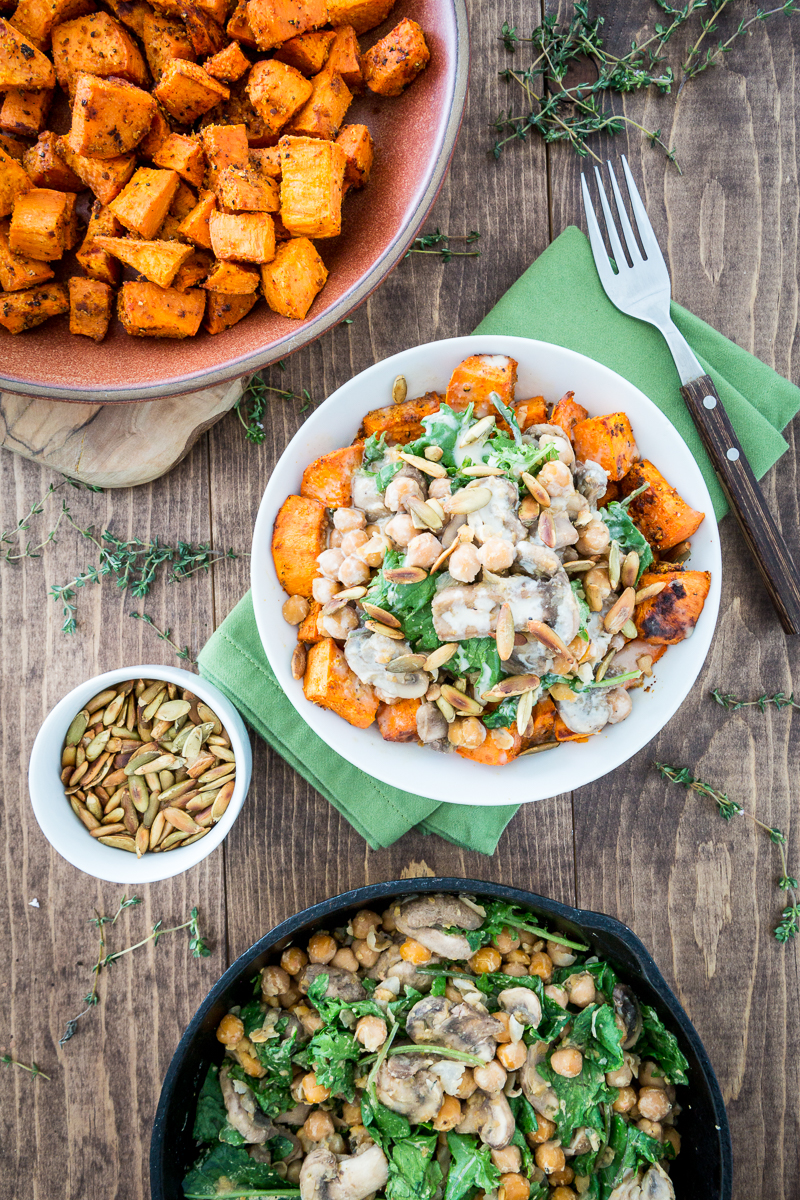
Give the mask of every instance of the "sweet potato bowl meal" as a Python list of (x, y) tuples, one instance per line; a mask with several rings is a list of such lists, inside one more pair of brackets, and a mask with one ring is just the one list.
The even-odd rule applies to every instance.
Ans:
[[(385, 21), (396, 0), (238, 0), (108, 0), (107, 9), (89, 0), (0, 0), (0, 40), (0, 324), (10, 334), (21, 333), (56, 315), (69, 314), (70, 332), (102, 341), (114, 310), (131, 336), (177, 338), (225, 331), (248, 314), (262, 294), (271, 309), (284, 317), (303, 320), (329, 274), (314, 242), (335, 237), (341, 232), (343, 195), (367, 184), (375, 150), (367, 125), (344, 123), (355, 92), (397, 97), (427, 65), (430, 55), (421, 26), (405, 17), (384, 37), (362, 51), (357, 37)], [(58, 96), (71, 110), (61, 133)]]
[(307, 699), (363, 729), (375, 722), (387, 742), (414, 742), (493, 767), (571, 741), (583, 741), (630, 715), (633, 690), (644, 685), (666, 648), (691, 636), (709, 591), (710, 572), (687, 569), (690, 541), (705, 515), (687, 505), (654, 463), (639, 457), (633, 430), (624, 412), (591, 417), (570, 391), (550, 408), (542, 397), (515, 399), (517, 363), (509, 356), (478, 354), (467, 358), (455, 369), (446, 392), (407, 400), (402, 376), (395, 382), (395, 403), (367, 413), (355, 442), (308, 465), (299, 494), (287, 497), (275, 521), (272, 550), (277, 576), (288, 595), (282, 615), (299, 630), (291, 668)]

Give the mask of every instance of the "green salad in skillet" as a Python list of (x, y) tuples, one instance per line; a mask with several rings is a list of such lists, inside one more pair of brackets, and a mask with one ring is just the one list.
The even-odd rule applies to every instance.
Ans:
[(394, 901), (383, 914), (361, 909), (345, 928), (314, 932), (305, 946), (291, 944), (254, 978), (253, 999), (223, 1016), (215, 1035), (226, 1048), (223, 1064), (210, 1066), (199, 1096), (193, 1134), (204, 1150), (184, 1181), (185, 1197), (297, 1197), (303, 1200), (565, 1200), (674, 1200), (668, 1165), (681, 1148), (676, 1123), (688, 1063), (659, 1017), (588, 947), (541, 927), (530, 913), (500, 901), (479, 905), (471, 897), (443, 894)]

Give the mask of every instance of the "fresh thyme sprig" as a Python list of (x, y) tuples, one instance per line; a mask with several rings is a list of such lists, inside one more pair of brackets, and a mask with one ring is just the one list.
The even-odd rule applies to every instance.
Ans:
[(781, 711), (786, 708), (800, 708), (800, 700), (796, 699), (793, 692), (788, 695), (782, 692), (778, 692), (771, 695), (763, 694), (758, 698), (750, 700), (743, 700), (730, 693), (723, 693), (718, 689), (713, 689), (710, 694), (718, 704), (727, 710), (732, 711), (751, 706), (758, 707), (762, 713), (766, 712), (768, 706), (774, 705), (777, 710)]
[(102, 915), (95, 909), (95, 916), (89, 920), (99, 931), (98, 957), (92, 970), (93, 978), (91, 991), (83, 998), (84, 1010), (68, 1021), (63, 1035), (58, 1044), (63, 1045), (75, 1035), (79, 1021), (99, 1004), (98, 983), (100, 974), (121, 957), (138, 949), (152, 940), (155, 946), (161, 937), (187, 928), (190, 934), (189, 947), (195, 958), (206, 957), (212, 954), (205, 938), (200, 935), (198, 909), (193, 906), (188, 921), (168, 929), (161, 929), (162, 921), (155, 922), (149, 935), (135, 944), (117, 952), (108, 952), (105, 931), (105, 926), (113, 926), (122, 912), (141, 903), (138, 896), (123, 896), (113, 917)]
[(43, 496), (32, 504), (28, 512), (20, 519), (15, 527), (0, 533), (0, 560), (13, 564), (25, 558), (38, 558), (45, 547), (55, 540), (61, 521), (70, 513), (66, 503), (62, 501), (62, 508), (57, 519), (42, 541), (35, 545), (29, 541), (23, 546), (19, 545), (20, 534), (29, 531), (31, 520), (43, 513), (46, 501), (56, 492), (67, 485), (77, 489), (83, 488), (93, 492), (101, 492), (102, 489), (93, 485), (86, 485), (65, 478), (59, 484), (51, 484)]
[(779, 829), (768, 825), (746, 811), (741, 804), (730, 799), (726, 793), (714, 788), (691, 774), (688, 768), (678, 768), (656, 761), (655, 766), (663, 778), (703, 795), (714, 801), (721, 816), (726, 820), (738, 815), (745, 816), (766, 833), (778, 848), (781, 864), (781, 874), (778, 880), (778, 888), (788, 896), (790, 903), (781, 913), (782, 919), (773, 931), (779, 943), (784, 943), (800, 931), (800, 904), (797, 899), (800, 887), (796, 878), (789, 875), (786, 854), (786, 835)]
[(437, 228), (435, 233), (418, 236), (404, 257), (409, 258), (412, 254), (425, 254), (436, 255), (446, 264), (454, 257), (475, 257), (480, 256), (480, 250), (454, 250), (449, 246), (452, 241), (462, 241), (471, 246), (480, 239), (480, 233), (474, 230), (466, 235), (450, 235), (442, 232)]
[(4, 1065), (17, 1067), (30, 1074), (31, 1078), (41, 1077), (51, 1082), (51, 1077), (41, 1070), (35, 1062), (28, 1065), (14, 1059), (9, 1055), (4, 1055), (0, 1057), (0, 1062)]
[(757, 8), (755, 15), (748, 20), (741, 19), (733, 33), (725, 40), (719, 40), (713, 49), (707, 49), (704, 55), (700, 55), (700, 47), (708, 35), (716, 32), (718, 19), (729, 5), (732, 0), (718, 0), (710, 17), (700, 19), (701, 33), (691, 48), (682, 66), (683, 75), (679, 92), (687, 81), (711, 67), (718, 64), (722, 57), (731, 51), (734, 42), (746, 33), (754, 25), (778, 14), (789, 16), (795, 15), (800, 9), (795, 0), (791, 0), (771, 9)]
[(171, 631), (169, 628), (162, 630), (157, 626), (153, 620), (148, 614), (137, 612), (130, 612), (131, 618), (142, 621), (153, 629), (159, 639), (164, 641), (174, 649), (177, 658), (192, 665), (196, 665), (197, 661), (191, 654), (188, 645), (181, 648), (171, 638)]
[[(261, 374), (256, 374), (250, 380), (242, 395), (233, 407), (245, 431), (246, 439), (255, 444), (262, 444), (266, 436), (263, 423), (263, 418), (270, 393), (289, 400), (303, 399), (306, 404), (299, 410), (303, 412), (314, 403), (309, 391), (305, 388), (299, 393), (269, 385)], [(277, 365), (285, 372), (286, 367), (284, 362), (280, 361)]]

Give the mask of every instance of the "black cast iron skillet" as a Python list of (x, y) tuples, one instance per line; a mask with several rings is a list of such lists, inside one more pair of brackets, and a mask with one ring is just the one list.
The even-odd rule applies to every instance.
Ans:
[(533, 893), (476, 880), (451, 878), (425, 878), (385, 882), (353, 890), (308, 908), (280, 924), (237, 959), (208, 994), (187, 1029), (171, 1061), (163, 1085), (153, 1129), (150, 1160), (152, 1200), (182, 1200), (182, 1180), (199, 1153), (192, 1132), (197, 1095), (209, 1064), (221, 1061), (225, 1050), (215, 1037), (216, 1026), (232, 1005), (246, 1003), (252, 996), (252, 977), (291, 941), (301, 943), (318, 927), (341, 927), (360, 908), (383, 910), (392, 898), (436, 892), (466, 893), (480, 899), (499, 899), (524, 907), (564, 934), (588, 941), (598, 956), (609, 960), (645, 1003), (652, 1005), (676, 1037), (689, 1062), (689, 1088), (679, 1088), (681, 1152), (670, 1168), (677, 1199), (730, 1200), (732, 1188), (732, 1153), (729, 1126), (718, 1082), (698, 1034), (644, 946), (628, 927), (608, 915), (576, 909)]

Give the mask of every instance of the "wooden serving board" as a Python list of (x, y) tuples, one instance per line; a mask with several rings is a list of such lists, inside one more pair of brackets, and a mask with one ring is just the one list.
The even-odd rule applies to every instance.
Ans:
[(165, 397), (148, 402), (131, 402), (104, 405), (50, 401), (0, 392), (0, 446), (82, 482), (106, 488), (123, 488), (145, 484), (169, 472), (188, 452), (200, 435), (231, 409), (242, 394), (245, 378), (185, 395)]

